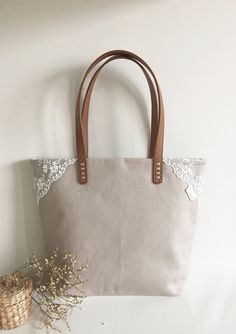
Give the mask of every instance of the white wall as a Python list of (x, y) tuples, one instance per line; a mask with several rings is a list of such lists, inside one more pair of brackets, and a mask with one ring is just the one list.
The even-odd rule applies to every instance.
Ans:
[[(111, 49), (127, 49), (141, 55), (151, 66), (157, 74), (164, 95), (166, 118), (165, 157), (200, 156), (207, 158), (208, 162), (205, 185), (189, 276), (186, 286), (185, 297), (194, 320), (193, 330), (185, 333), (230, 334), (235, 332), (236, 284), (236, 248), (235, 244), (236, 224), (235, 203), (236, 165), (235, 147), (236, 139), (235, 129), (236, 41), (236, 2), (232, 0), (195, 0), (115, 1), (74, 2), (66, 1), (19, 1), (0, 1), (0, 168), (0, 215), (1, 219), (0, 240), (0, 274), (15, 268), (34, 250), (43, 251), (39, 218), (32, 187), (29, 159), (37, 156), (60, 157), (75, 156), (74, 119), (75, 98), (83, 72), (90, 62), (101, 53)], [(93, 97), (90, 124), (90, 156), (147, 156), (147, 116), (149, 112), (149, 98), (146, 82), (134, 64), (119, 61), (107, 67), (100, 76)], [(162, 333), (177, 333), (171, 320), (161, 325)], [(174, 315), (172, 302), (168, 300), (171, 319)], [(185, 319), (183, 314), (183, 327), (178, 333), (184, 333)]]

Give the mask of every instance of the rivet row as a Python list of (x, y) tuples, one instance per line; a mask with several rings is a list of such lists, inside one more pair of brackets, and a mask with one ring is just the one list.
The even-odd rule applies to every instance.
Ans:
[(155, 178), (157, 182), (161, 181), (161, 164), (160, 162), (156, 162), (155, 165)]
[(80, 162), (80, 168), (81, 180), (82, 182), (86, 182), (86, 167), (85, 162)]

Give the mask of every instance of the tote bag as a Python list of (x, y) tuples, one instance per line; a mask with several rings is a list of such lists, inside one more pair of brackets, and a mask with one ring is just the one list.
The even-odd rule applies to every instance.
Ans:
[[(164, 111), (161, 92), (153, 71), (140, 57), (128, 51), (117, 50), (107, 52), (96, 59), (87, 70), (80, 86), (76, 106), (76, 132), (77, 158), (44, 159), (32, 159), (33, 179), (39, 205), (46, 245), (49, 251), (56, 246), (63, 252), (72, 251), (78, 253), (81, 263), (88, 262), (86, 289), (87, 295), (162, 295), (175, 296), (181, 293), (187, 272), (197, 215), (199, 194), (201, 189), (204, 160), (197, 158), (163, 159)], [(150, 90), (152, 115), (150, 148), (148, 158), (92, 158), (88, 156), (88, 119), (91, 94), (98, 74), (105, 65), (117, 59), (126, 59), (135, 63), (142, 69)], [(89, 73), (93, 71), (84, 99), (82, 92)]]

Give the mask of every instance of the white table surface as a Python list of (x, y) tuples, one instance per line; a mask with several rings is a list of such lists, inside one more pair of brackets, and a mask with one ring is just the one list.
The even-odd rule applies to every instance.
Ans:
[[(94, 333), (98, 334), (102, 333), (123, 334), (129, 333), (138, 334), (148, 333), (149, 334), (199, 334), (198, 327), (193, 313), (187, 299), (184, 297), (93, 297), (89, 297), (85, 299), (80, 308), (76, 308), (71, 315), (69, 321), (71, 328), (71, 333), (80, 333), (87, 334)], [(37, 329), (38, 323), (37, 319), (38, 314), (35, 310), (30, 320), (23, 326), (16, 329), (7, 331), (7, 333), (23, 334), (46, 333), (46, 331), (41, 329)], [(63, 334), (70, 333), (62, 323), (56, 324)]]

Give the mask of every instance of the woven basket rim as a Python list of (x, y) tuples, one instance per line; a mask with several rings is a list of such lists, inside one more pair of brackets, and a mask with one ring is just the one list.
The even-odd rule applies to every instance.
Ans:
[[(32, 281), (29, 277), (25, 275), (20, 272), (15, 272), (17, 273), (2, 275), (4, 276), (0, 276), (0, 299), (3, 297), (12, 296), (16, 295), (22, 292), (28, 291), (32, 291), (33, 286), (32, 285)], [(20, 281), (21, 285), (12, 286), (11, 288), (7, 287), (7, 285), (3, 283), (12, 280), (13, 282), (13, 279)]]

